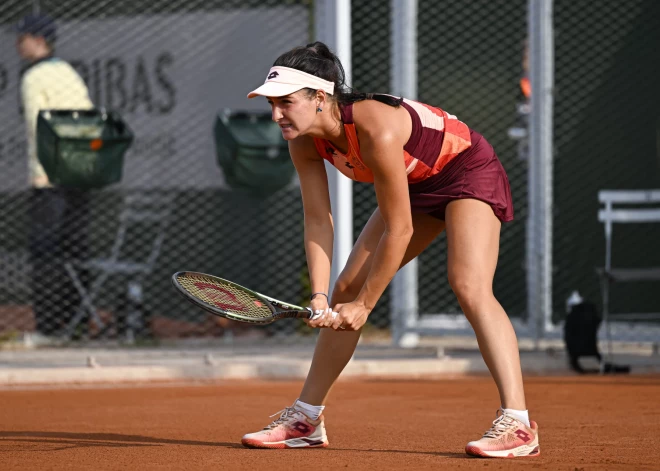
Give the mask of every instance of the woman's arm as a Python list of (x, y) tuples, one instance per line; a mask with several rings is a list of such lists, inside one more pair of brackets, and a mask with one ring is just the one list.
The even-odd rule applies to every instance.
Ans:
[[(317, 153), (312, 137), (302, 136), (289, 142), (289, 148), (291, 156), (299, 177), (304, 211), (304, 241), (312, 293), (319, 292), (328, 293), (333, 247), (334, 232), (326, 170), (323, 160)], [(323, 302), (327, 302), (324, 296)]]
[(341, 309), (342, 316), (338, 317), (333, 327), (338, 328), (343, 321), (343, 327), (352, 330), (360, 328), (399, 268), (413, 233), (412, 218), (407, 177), (403, 153), (403, 148), (410, 135), (412, 123), (406, 110), (402, 108), (395, 108), (373, 101), (358, 102), (354, 107), (354, 118), (359, 137), (362, 160), (373, 171), (375, 190), (379, 209), (385, 224), (385, 230), (374, 255), (371, 268), (359, 294), (349, 310)]

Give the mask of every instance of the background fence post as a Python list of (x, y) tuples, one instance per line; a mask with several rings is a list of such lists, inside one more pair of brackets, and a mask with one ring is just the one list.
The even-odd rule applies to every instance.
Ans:
[(528, 325), (532, 329), (536, 345), (546, 332), (552, 329), (552, 277), (553, 169), (553, 99), (554, 61), (552, 0), (528, 0), (528, 30), (531, 85), (530, 141), (529, 178), (529, 213), (527, 237)]
[[(392, 54), (391, 67), (391, 94), (411, 99), (417, 99), (417, 0), (392, 0), (391, 7), (391, 18), (392, 22), (391, 45)], [(405, 328), (418, 314), (418, 270), (417, 259), (414, 259), (399, 271), (393, 279), (390, 306), (391, 317), (392, 339), (394, 344), (404, 346), (415, 346), (419, 340), (419, 335), (415, 333), (405, 333)]]

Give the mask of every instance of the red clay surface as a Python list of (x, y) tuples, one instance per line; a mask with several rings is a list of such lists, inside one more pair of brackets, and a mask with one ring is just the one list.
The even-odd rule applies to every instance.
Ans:
[(272, 419), (267, 416), (290, 404), (300, 391), (301, 382), (230, 382), (204, 385), (8, 391), (0, 391), (0, 469), (54, 469), (211, 469), (215, 470), (346, 469), (360, 470), (411, 469), (464, 469), (641, 470), (660, 469), (660, 377), (605, 377), (527, 378), (526, 385), (532, 418), (539, 423), (542, 457), (517, 460), (491, 460), (467, 457), (463, 452), (466, 441), (479, 438), (489, 425), (499, 404), (492, 380), (482, 377), (425, 381), (342, 381), (337, 384), (327, 405), (326, 418), (330, 448), (309, 450), (257, 450), (242, 448), (239, 443), (242, 434), (260, 429)]

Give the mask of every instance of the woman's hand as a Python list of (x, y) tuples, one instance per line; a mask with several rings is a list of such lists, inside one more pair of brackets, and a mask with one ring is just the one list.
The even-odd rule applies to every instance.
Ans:
[(355, 301), (345, 304), (337, 304), (334, 309), (338, 314), (330, 326), (335, 330), (357, 331), (363, 327), (366, 322), (371, 310), (361, 303), (362, 302)]
[(322, 295), (317, 295), (312, 300), (310, 304), (313, 313), (313, 317), (310, 319), (304, 319), (304, 322), (309, 326), (313, 328), (319, 328), (330, 327), (334, 320), (333, 314), (328, 304), (327, 296)]

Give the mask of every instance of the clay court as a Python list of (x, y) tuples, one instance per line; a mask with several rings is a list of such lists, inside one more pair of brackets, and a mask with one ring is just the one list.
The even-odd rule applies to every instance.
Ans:
[(241, 434), (264, 427), (272, 414), (293, 401), (301, 386), (299, 381), (242, 381), (207, 384), (110, 387), (106, 388), (1, 390), (2, 415), (0, 437), (2, 469), (206, 469), (225, 470), (289, 469), (303, 466), (307, 469), (494, 469), (611, 470), (616, 469), (641, 470), (660, 469), (660, 447), (656, 438), (660, 435), (660, 376), (570, 377), (529, 377), (525, 383), (532, 416), (540, 425), (541, 457), (519, 460), (487, 460), (467, 457), (462, 451), (466, 442), (483, 434), (499, 405), (494, 384), (487, 376), (417, 381), (342, 380), (337, 384), (328, 403), (326, 418), (330, 448), (309, 450), (252, 450), (240, 446)]

